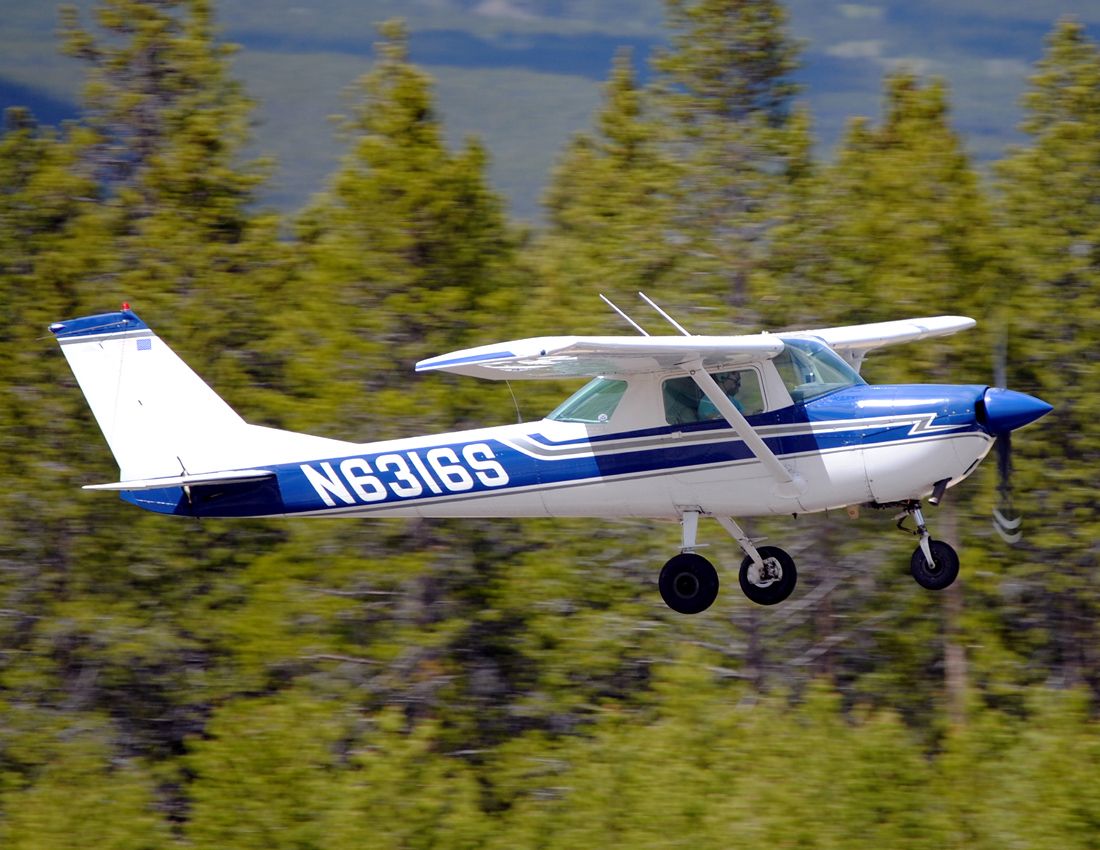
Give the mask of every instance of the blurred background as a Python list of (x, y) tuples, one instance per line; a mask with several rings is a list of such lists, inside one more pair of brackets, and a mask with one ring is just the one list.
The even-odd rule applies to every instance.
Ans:
[[(0, 101), (8, 105), (0, 146), (0, 843), (2, 848), (676, 847), (1093, 847), (1100, 832), (1100, 579), (1097, 574), (1100, 383), (1100, 6), (1092, 2), (869, 2), (461, 0), (245, 4), (240, 0), (90, 0), (71, 6), (1, 2)], [(417, 359), (513, 336), (626, 331), (596, 293), (628, 305), (642, 288), (696, 333), (734, 333), (956, 313), (977, 317), (979, 328), (947, 340), (896, 348), (864, 365), (869, 381), (1003, 382), (1053, 403), (1055, 412), (1014, 438), (1013, 502), (1024, 517), (1024, 539), (1009, 546), (990, 524), (999, 484), (991, 461), (927, 517), (962, 554), (961, 579), (940, 595), (922, 591), (907, 575), (912, 541), (876, 512), (749, 524), (799, 561), (800, 585), (786, 605), (758, 609), (735, 591), (739, 549), (716, 528), (700, 529), (726, 585), (715, 606), (697, 617), (676, 616), (659, 601), (656, 573), (680, 542), (677, 525), (636, 521), (182, 521), (147, 514), (79, 485), (116, 479), (111, 457), (46, 325), (127, 302), (249, 421), (362, 442), (515, 420), (508, 388), (450, 376), (414, 376)], [(540, 418), (574, 386), (514, 385), (523, 418)]]

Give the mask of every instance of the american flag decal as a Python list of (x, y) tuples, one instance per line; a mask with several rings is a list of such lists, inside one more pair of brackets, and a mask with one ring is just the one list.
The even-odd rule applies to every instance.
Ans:
[(137, 351), (146, 351), (151, 350), (151, 338), (141, 338), (137, 340)]

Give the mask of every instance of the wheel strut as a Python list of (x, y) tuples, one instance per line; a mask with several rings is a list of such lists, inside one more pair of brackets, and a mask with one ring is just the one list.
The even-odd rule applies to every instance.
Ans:
[(739, 577), (742, 590), (751, 601), (761, 605), (774, 605), (789, 597), (797, 582), (797, 571), (794, 561), (788, 553), (776, 547), (757, 547), (735, 520), (730, 517), (714, 516), (720, 525), (737, 541), (746, 554), (740, 568)]
[(715, 515), (715, 519), (736, 541), (751, 560), (759, 568), (763, 568), (763, 559), (753, 541), (743, 530), (737, 522), (730, 517), (719, 516)]
[(698, 522), (701, 510), (684, 510), (681, 515), (682, 533), (681, 553), (689, 553), (694, 551), (697, 545), (697, 536)]
[[(902, 531), (919, 536), (919, 545), (911, 557), (910, 570), (915, 580), (923, 587), (930, 590), (942, 590), (954, 582), (959, 570), (959, 558), (954, 549), (946, 542), (932, 539), (929, 533), (918, 500), (905, 503), (903, 513), (898, 516), (897, 527)], [(916, 525), (915, 530), (906, 527), (905, 522), (911, 515)]]
[[(680, 613), (693, 614), (706, 609), (713, 602), (718, 590), (718, 575), (712, 564), (696, 553), (699, 516), (711, 516), (697, 506), (680, 510), (682, 533), (680, 553), (665, 564), (658, 581), (661, 596), (669, 606)], [(738, 543), (746, 555), (741, 564), (739, 578), (742, 589), (750, 600), (762, 605), (773, 605), (786, 599), (793, 591), (797, 578), (797, 572), (793, 559), (784, 551), (775, 547), (759, 548), (732, 517), (714, 516), (717, 521)]]
[[(904, 532), (918, 536), (920, 549), (928, 563), (933, 563), (933, 556), (931, 550), (931, 539), (919, 501), (906, 502), (903, 513), (898, 516), (897, 527)], [(917, 526), (915, 530), (906, 528), (904, 523), (911, 516)]]

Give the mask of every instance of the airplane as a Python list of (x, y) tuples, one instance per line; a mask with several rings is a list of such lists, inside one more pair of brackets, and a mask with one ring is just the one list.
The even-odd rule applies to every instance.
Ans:
[(603, 299), (640, 333), (636, 336), (548, 336), (493, 343), (425, 359), (415, 366), (420, 375), (444, 372), (493, 380), (588, 378), (588, 382), (540, 421), (370, 443), (341, 441), (246, 423), (129, 308), (50, 325), (120, 469), (119, 481), (85, 486), (87, 490), (120, 492), (121, 499), (153, 512), (195, 517), (637, 517), (680, 522), (680, 550), (659, 570), (658, 587), (665, 604), (681, 614), (696, 614), (712, 606), (720, 583), (715, 566), (696, 551), (699, 519), (712, 517), (742, 547), (739, 586), (751, 602), (772, 606), (790, 597), (798, 574), (793, 557), (776, 546), (758, 546), (733, 517), (799, 514), (865, 506), (898, 510), (898, 527), (920, 538), (910, 561), (911, 576), (925, 589), (941, 590), (956, 580), (960, 558), (948, 543), (930, 537), (921, 501), (938, 504), (947, 490), (970, 476), (998, 438), (1047, 414), (1052, 406), (1030, 395), (985, 385), (869, 385), (859, 374), (865, 355), (884, 346), (928, 340), (968, 329), (977, 323), (964, 316), (941, 316), (789, 332), (723, 336), (692, 334), (643, 294), (678, 333), (652, 336), (610, 301)]

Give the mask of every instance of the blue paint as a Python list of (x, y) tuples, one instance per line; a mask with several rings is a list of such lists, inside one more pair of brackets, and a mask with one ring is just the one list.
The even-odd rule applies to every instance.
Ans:
[(135, 314), (129, 310), (78, 318), (55, 323), (49, 326), (49, 330), (59, 339), (121, 333), (144, 330), (148, 330), (148, 326)]
[(515, 357), (511, 351), (499, 351), (456, 358), (444, 359), (431, 359), (420, 362), (416, 366), (416, 372), (433, 370), (460, 364), (466, 365), (494, 360)]
[(996, 435), (1004, 434), (1033, 422), (1053, 409), (1051, 405), (1035, 397), (1015, 391), (999, 388), (990, 388), (985, 393), (979, 409), (979, 420), (989, 433)]

